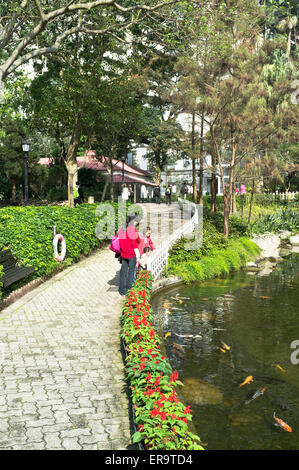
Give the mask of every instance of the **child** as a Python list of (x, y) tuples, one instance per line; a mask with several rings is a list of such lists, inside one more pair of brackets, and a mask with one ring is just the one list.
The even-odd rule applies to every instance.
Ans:
[(142, 270), (146, 270), (151, 271), (151, 248), (148, 246), (147, 245), (144, 249), (143, 253), (138, 263), (138, 271)]
[(148, 225), (143, 231), (142, 237), (141, 235), (140, 237), (140, 241), (138, 245), (139, 252), (141, 257), (143, 253), (145, 248), (145, 247), (149, 247), (152, 251), (156, 249), (155, 248), (151, 238), (151, 229)]

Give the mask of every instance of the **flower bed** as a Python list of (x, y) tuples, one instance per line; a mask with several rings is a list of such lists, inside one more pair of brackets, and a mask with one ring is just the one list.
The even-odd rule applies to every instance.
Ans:
[(178, 379), (178, 372), (172, 369), (167, 358), (161, 354), (159, 345), (160, 341), (153, 327), (153, 318), (151, 306), (149, 302), (152, 283), (152, 276), (150, 272), (145, 271), (139, 274), (133, 287), (129, 292), (122, 308), (122, 335), (127, 353), (126, 362), (126, 372), (130, 388), (138, 430), (133, 434), (133, 443), (143, 441), (147, 450), (202, 450), (199, 437), (188, 430), (188, 424), (192, 419), (190, 406), (186, 406), (180, 402), (174, 387), (178, 385), (183, 385)]

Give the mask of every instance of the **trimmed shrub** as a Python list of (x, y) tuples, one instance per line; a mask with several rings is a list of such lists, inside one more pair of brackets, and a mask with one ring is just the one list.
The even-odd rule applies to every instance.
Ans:
[[(0, 249), (10, 249), (14, 257), (20, 265), (35, 267), (35, 272), (26, 279), (26, 283), (37, 277), (49, 276), (59, 268), (69, 266), (78, 260), (82, 254), (87, 255), (93, 249), (104, 245), (105, 241), (98, 239), (95, 233), (96, 226), (102, 216), (96, 216), (96, 209), (99, 204), (83, 204), (73, 208), (57, 206), (29, 207), (9, 207), (0, 209)], [(65, 260), (61, 263), (55, 260), (53, 246), (53, 228), (55, 224), (57, 233), (61, 233), (65, 238), (67, 252)], [(114, 234), (114, 229), (112, 234), (107, 232), (107, 239), (111, 239)], [(115, 213), (117, 218), (116, 204)]]

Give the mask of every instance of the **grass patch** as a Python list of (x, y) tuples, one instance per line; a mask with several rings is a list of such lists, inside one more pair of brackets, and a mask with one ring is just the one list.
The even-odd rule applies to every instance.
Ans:
[(189, 260), (185, 262), (178, 263), (170, 256), (167, 272), (167, 275), (174, 275), (180, 277), (187, 283), (193, 281), (200, 281), (222, 276), (227, 274), (232, 271), (236, 271), (245, 266), (251, 260), (260, 253), (260, 250), (255, 243), (244, 237), (242, 237), (237, 240), (230, 241), (226, 247), (213, 250), (208, 255), (204, 256), (197, 260)]

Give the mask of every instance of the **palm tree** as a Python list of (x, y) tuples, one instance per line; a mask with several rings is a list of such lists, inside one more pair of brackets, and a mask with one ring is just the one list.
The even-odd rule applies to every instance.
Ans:
[(291, 47), (291, 38), (293, 29), (295, 30), (298, 20), (296, 16), (291, 16), (281, 20), (278, 25), (278, 29), (282, 32), (287, 32), (288, 37), (287, 44), (287, 53), (288, 57), (290, 55)]

